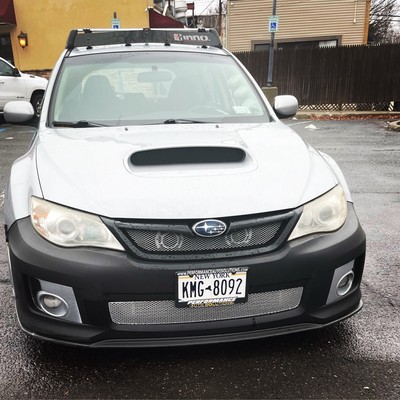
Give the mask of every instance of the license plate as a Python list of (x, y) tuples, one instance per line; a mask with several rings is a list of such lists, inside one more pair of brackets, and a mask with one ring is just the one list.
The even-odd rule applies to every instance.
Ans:
[(238, 302), (245, 302), (247, 299), (247, 268), (229, 268), (229, 269), (195, 270), (191, 271), (177, 272), (177, 294), (176, 303), (177, 307), (205, 307), (227, 305), (231, 305)]

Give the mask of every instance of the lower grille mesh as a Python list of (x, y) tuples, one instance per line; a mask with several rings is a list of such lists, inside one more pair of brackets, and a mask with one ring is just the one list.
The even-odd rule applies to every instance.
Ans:
[(129, 325), (139, 325), (176, 324), (202, 322), (232, 319), (272, 314), (290, 310), (297, 308), (300, 303), (303, 291), (303, 287), (297, 287), (288, 289), (261, 293), (249, 294), (247, 302), (227, 306), (196, 308), (177, 308), (174, 301), (147, 301), (109, 302), (109, 309), (112, 322), (116, 324)]

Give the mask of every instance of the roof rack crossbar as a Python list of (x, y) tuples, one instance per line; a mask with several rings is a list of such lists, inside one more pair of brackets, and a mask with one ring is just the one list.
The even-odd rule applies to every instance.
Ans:
[(143, 29), (88, 29), (75, 29), (70, 32), (66, 45), (67, 50), (71, 50), (77, 47), (88, 47), (118, 44), (145, 43), (152, 43), (185, 44), (216, 47), (222, 48), (222, 44), (216, 30), (214, 29), (155, 29), (145, 28)]

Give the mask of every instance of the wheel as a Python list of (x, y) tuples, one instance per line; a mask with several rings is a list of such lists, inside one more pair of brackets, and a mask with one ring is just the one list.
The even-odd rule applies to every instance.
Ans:
[(43, 97), (43, 93), (37, 93), (33, 95), (31, 99), (31, 103), (34, 109), (35, 117), (36, 118), (38, 118), (40, 116), (42, 101)]

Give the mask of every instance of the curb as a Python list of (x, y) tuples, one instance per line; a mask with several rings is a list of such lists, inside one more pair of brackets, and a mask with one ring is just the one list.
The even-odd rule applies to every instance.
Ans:
[(316, 119), (325, 120), (356, 119), (393, 119), (400, 120), (400, 112), (392, 111), (386, 111), (382, 112), (376, 111), (361, 111), (357, 112), (351, 111), (339, 111), (333, 112), (325, 111), (321, 111), (299, 110), (294, 118), (301, 119)]

